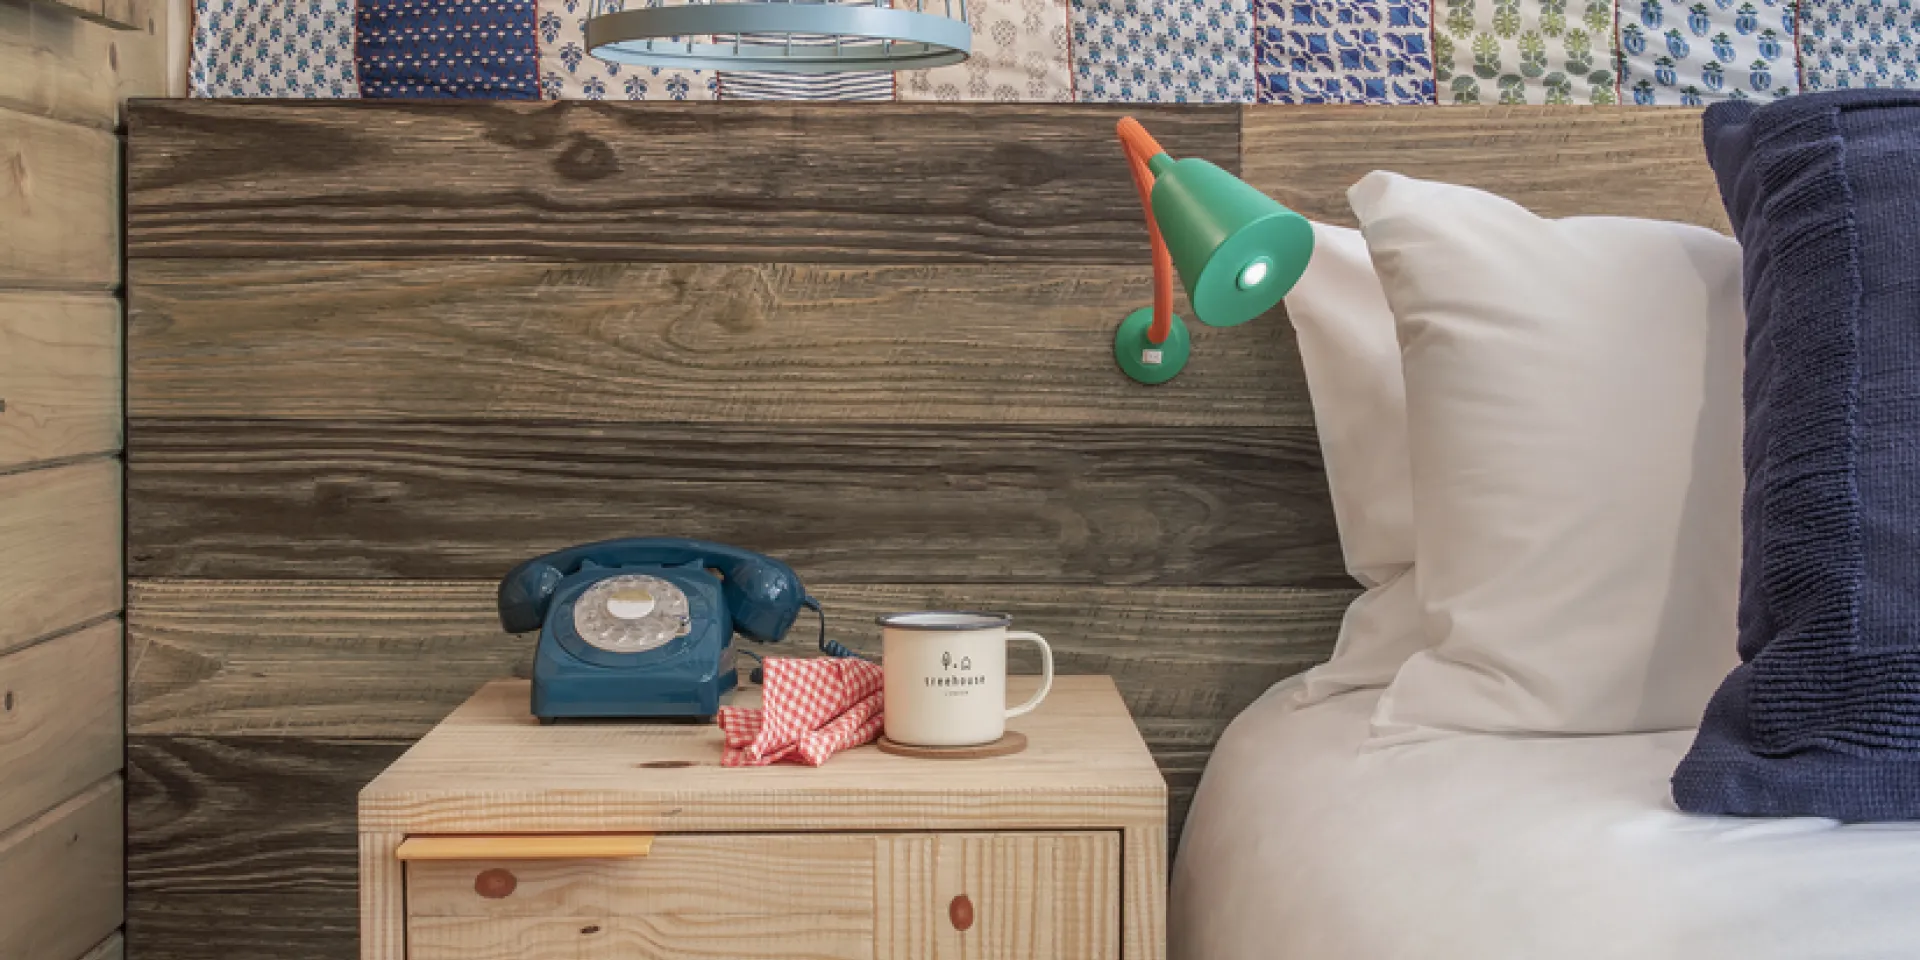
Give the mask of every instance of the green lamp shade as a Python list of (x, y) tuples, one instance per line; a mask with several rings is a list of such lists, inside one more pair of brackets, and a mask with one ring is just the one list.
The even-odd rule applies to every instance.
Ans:
[(1212, 327), (1242, 324), (1274, 308), (1304, 273), (1313, 249), (1313, 233), (1309, 221), (1210, 162), (1192, 157), (1176, 161), (1162, 153), (1148, 161), (1156, 180), (1151, 196), (1154, 216), (1198, 319)]

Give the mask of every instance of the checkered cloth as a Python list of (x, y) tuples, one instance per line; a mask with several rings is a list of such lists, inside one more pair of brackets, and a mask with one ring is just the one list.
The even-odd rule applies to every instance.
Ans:
[(882, 668), (876, 663), (851, 658), (768, 658), (763, 662), (763, 708), (721, 707), (717, 720), (725, 736), (724, 766), (763, 766), (784, 761), (819, 766), (837, 751), (867, 743), (878, 737), (882, 727)]

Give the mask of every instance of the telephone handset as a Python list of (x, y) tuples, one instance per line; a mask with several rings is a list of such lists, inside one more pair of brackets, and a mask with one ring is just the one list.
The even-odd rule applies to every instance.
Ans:
[(760, 643), (781, 641), (804, 606), (813, 606), (796, 573), (782, 561), (736, 547), (695, 539), (659, 537), (607, 540), (564, 549), (520, 563), (501, 582), (498, 595), (499, 616), (508, 633), (525, 633), (540, 628), (559, 583), (589, 567), (685, 566), (692, 563), (720, 572), (723, 593), (735, 630)]
[(735, 685), (733, 632), (762, 643), (782, 640), (803, 607), (820, 610), (792, 569), (780, 560), (727, 545), (685, 538), (633, 538), (585, 544), (533, 558), (514, 567), (498, 586), (498, 611), (502, 626), (510, 634), (541, 630), (534, 664), (533, 713), (544, 721), (562, 717), (629, 717), (712, 716), (720, 696)]

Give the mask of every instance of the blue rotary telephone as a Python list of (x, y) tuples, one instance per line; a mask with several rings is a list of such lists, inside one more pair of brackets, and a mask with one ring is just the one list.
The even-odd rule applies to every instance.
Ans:
[(781, 641), (803, 607), (820, 610), (792, 569), (778, 560), (726, 545), (681, 538), (635, 538), (590, 543), (534, 558), (516, 566), (499, 584), (498, 609), (502, 625), (510, 634), (540, 630), (533, 671), (531, 712), (544, 723), (563, 718), (613, 717), (624, 718), (712, 717), (722, 696), (736, 685), (734, 632), (761, 643)]

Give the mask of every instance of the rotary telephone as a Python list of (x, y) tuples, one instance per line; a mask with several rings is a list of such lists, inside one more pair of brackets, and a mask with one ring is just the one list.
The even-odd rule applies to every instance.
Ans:
[[(638, 538), (603, 541), (569, 548), (522, 562), (506, 575), (498, 590), (498, 612), (503, 628), (511, 634), (540, 630), (533, 671), (531, 712), (544, 723), (563, 718), (608, 717), (631, 718), (710, 717), (717, 713), (720, 697), (736, 685), (734, 632), (761, 643), (782, 641), (803, 607), (821, 611), (794, 571), (781, 561), (732, 546), (685, 538)], [(821, 647), (831, 653), (845, 650), (825, 640), (823, 615)]]

